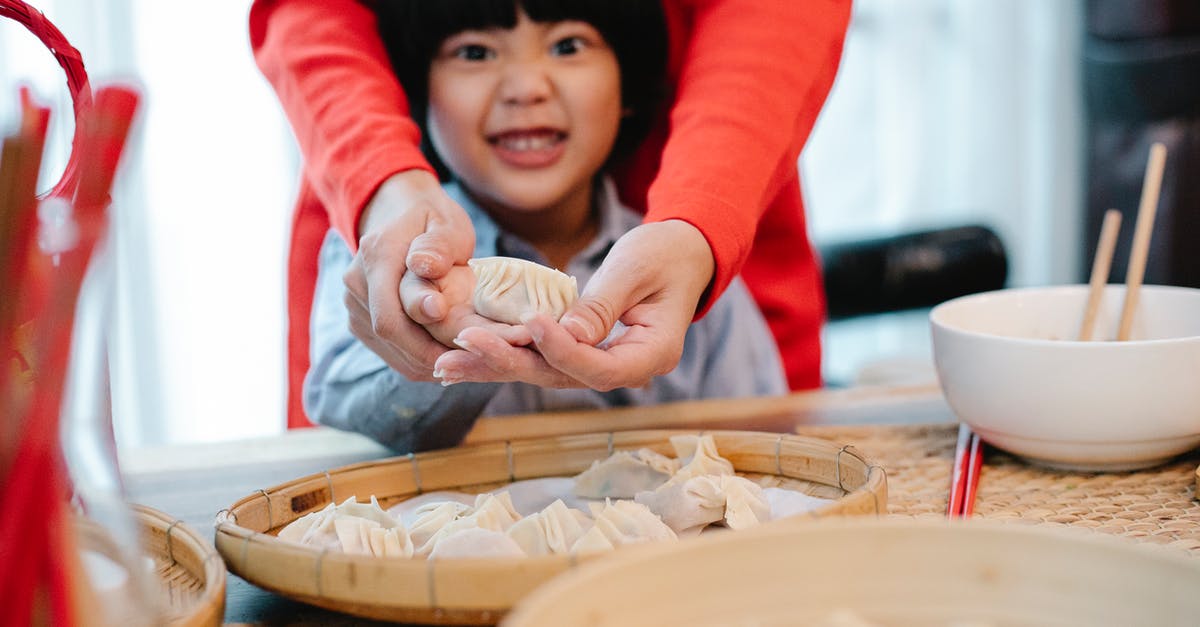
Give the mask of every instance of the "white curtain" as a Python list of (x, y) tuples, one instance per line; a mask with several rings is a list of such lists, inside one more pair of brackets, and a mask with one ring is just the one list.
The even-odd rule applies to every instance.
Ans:
[[(272, 434), (283, 429), (284, 351), (284, 252), (299, 166), (294, 144), (273, 95), (253, 65), (246, 36), (246, 3), (183, 5), (142, 0), (43, 0), (34, 2), (81, 51), (94, 85), (115, 79), (134, 79), (145, 92), (142, 114), (114, 193), (118, 278), (112, 362), (117, 436), (122, 448)], [(1077, 70), (1081, 7), (1078, 0), (1014, 0), (990, 3), (973, 0), (857, 0), (838, 82), (801, 161), (814, 238), (819, 242), (871, 236), (926, 226), (981, 222), (996, 228), (1008, 247), (1012, 284), (1040, 284), (1073, 280), (1078, 237), (1080, 109)], [(42, 187), (58, 179), (69, 144), (69, 106), (61, 71), (43, 47), (15, 23), (0, 21), (0, 124), (14, 120), (15, 86), (25, 82), (54, 107), (58, 118)], [(922, 313), (833, 325), (826, 339), (827, 371), (835, 376), (869, 360), (925, 352), (928, 334)]]
[[(246, 32), (247, 3), (212, 3), (190, 6), (141, 0), (35, 0), (32, 4), (42, 11), (80, 51), (94, 87), (116, 81), (138, 84), (144, 95), (140, 116), (116, 182), (110, 214), (116, 243), (117, 283), (111, 359), (115, 431), (121, 447), (217, 440), (275, 433), (283, 430), (284, 330), (284, 256), (290, 206), (296, 185), (299, 159), (275, 98), (253, 64)], [(13, 120), (16, 84), (30, 84), (42, 100), (53, 104), (56, 118), (42, 188), (56, 181), (64, 164), (73, 127), (63, 73), (44, 46), (13, 21), (0, 20), (0, 101), (0, 120)]]
[[(975, 0), (856, 0), (838, 79), (801, 161), (813, 236), (819, 243), (869, 237), (909, 230), (976, 223), (992, 227), (1002, 239), (1008, 252), (1010, 285), (1036, 285), (1076, 281), (1081, 221), (1082, 100), (1080, 78), (1082, 7), (1078, 0), (979, 2)], [(924, 311), (830, 324), (825, 337), (826, 376), (834, 381), (851, 382), (864, 363), (900, 358), (899, 369), (920, 368), (928, 359), (928, 330)]]

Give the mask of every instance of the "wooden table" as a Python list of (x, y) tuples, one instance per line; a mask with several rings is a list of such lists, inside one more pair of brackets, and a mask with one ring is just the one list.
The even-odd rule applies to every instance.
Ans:
[[(868, 387), (810, 392), (774, 398), (695, 402), (609, 411), (526, 415), (480, 420), (467, 437), (469, 443), (577, 433), (650, 428), (735, 429), (804, 433), (853, 445), (886, 469), (889, 483), (889, 517), (944, 517), (955, 438), (955, 419), (935, 385), (905, 387)], [(1037, 469), (997, 451), (989, 451), (981, 481), (975, 515), (1021, 523), (1071, 525), (1177, 547), (1200, 556), (1200, 504), (1193, 500), (1191, 476), (1200, 460), (1195, 452), (1167, 466), (1142, 473), (1075, 475)], [(264, 439), (139, 451), (121, 459), (131, 499), (178, 517), (210, 537), (214, 513), (246, 495), (304, 475), (352, 463), (391, 455), (388, 450), (358, 435), (317, 428)], [(233, 623), (358, 625), (374, 623), (326, 611), (280, 597), (230, 575), (227, 591), (226, 620)]]

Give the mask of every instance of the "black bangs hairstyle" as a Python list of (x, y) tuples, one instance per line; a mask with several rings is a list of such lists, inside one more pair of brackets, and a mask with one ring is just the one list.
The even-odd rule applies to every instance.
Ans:
[(379, 0), (375, 4), (379, 32), (397, 76), (408, 98), (411, 115), (422, 131), (422, 150), (444, 182), (451, 179), (450, 173), (436, 153), (428, 138), (427, 120), (429, 71), (434, 57), (445, 39), (462, 31), (495, 28), (509, 29), (516, 26), (519, 7), (535, 22), (574, 20), (585, 22), (595, 27), (614, 52), (619, 66), (623, 109), (631, 112), (622, 119), (609, 161), (628, 155), (642, 142), (667, 99), (666, 73), (667, 39), (664, 15), (659, 0)]

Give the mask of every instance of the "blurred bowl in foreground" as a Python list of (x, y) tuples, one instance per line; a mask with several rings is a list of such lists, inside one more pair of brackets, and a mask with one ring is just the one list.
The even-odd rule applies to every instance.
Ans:
[(1021, 526), (985, 521), (861, 519), (823, 520), (771, 530), (716, 534), (693, 542), (647, 548), (590, 562), (549, 582), (518, 603), (501, 627), (732, 626), (777, 627), (801, 625), (822, 627), (920, 625), (1024, 626), (1075, 625), (1094, 627), (1144, 625), (1191, 627), (1200, 615), (1200, 561), (1175, 549), (1137, 544), (1086, 530)]
[(935, 307), (930, 314), (934, 360), (942, 390), (952, 410), (986, 441), (1037, 464), (1063, 469), (1087, 471), (1123, 471), (1157, 465), (1200, 444), (1200, 289), (1143, 285), (1128, 341), (1114, 341), (1125, 294), (1124, 285), (1106, 287), (1091, 341), (1077, 341), (1087, 295), (1086, 284), (1001, 290), (953, 299)]

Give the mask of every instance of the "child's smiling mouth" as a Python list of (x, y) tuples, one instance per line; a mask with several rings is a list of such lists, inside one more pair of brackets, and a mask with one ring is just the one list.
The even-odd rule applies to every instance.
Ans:
[(560, 158), (565, 150), (566, 133), (552, 128), (530, 128), (509, 130), (487, 136), (488, 143), (493, 146), (498, 157), (503, 161), (516, 167), (529, 168), (545, 167), (554, 163)]

